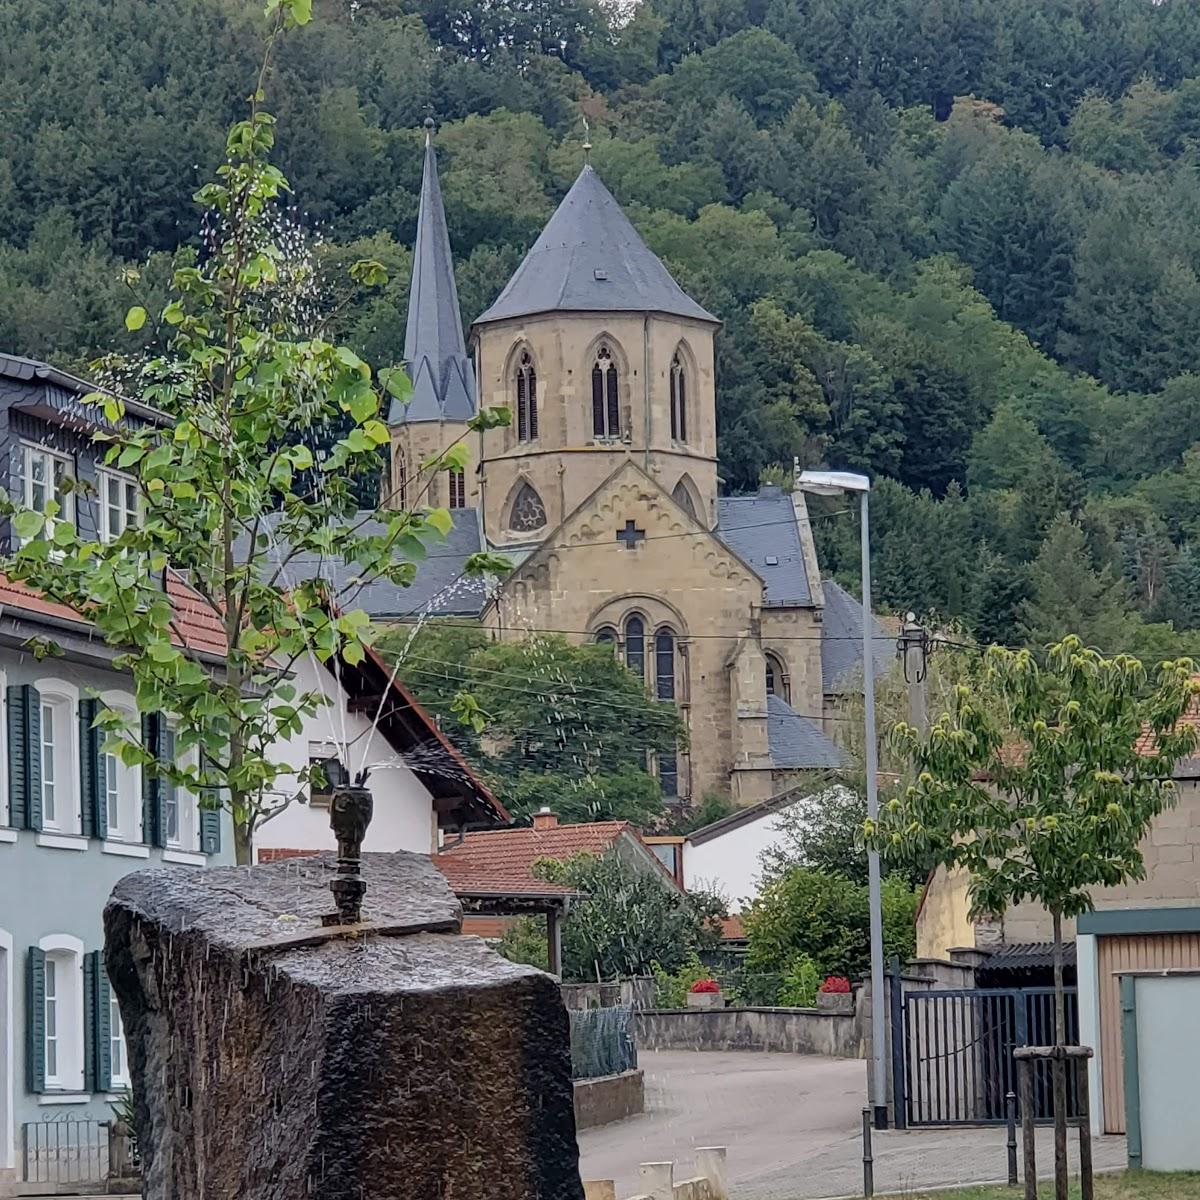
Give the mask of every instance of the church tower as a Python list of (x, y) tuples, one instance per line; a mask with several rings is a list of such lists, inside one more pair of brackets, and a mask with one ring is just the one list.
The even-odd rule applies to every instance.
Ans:
[(474, 371), (465, 346), (446, 221), (432, 137), (433, 122), (427, 118), (424, 163), (404, 348), (405, 365), (414, 386), (407, 406), (393, 399), (388, 416), (392, 461), (392, 505), (399, 507), (429, 505), (462, 508), (477, 505), (479, 497), (478, 475), (469, 466), (465, 472), (421, 472), (421, 463), (462, 439), (467, 432), (467, 421), (477, 412)]
[(705, 528), (716, 525), (716, 445), (714, 337), (720, 322), (686, 295), (642, 239), (590, 165), (586, 165), (496, 302), (476, 320), (472, 333), (481, 404), (511, 409), (512, 426), (483, 434), (479, 501), (488, 542), (501, 546), (538, 543), (627, 460), (637, 464)]

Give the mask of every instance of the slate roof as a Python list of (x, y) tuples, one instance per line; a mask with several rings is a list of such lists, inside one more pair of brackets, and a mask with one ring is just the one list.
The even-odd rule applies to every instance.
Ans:
[(597, 312), (629, 311), (662, 313), (716, 324), (718, 320), (685, 294), (655, 254), (647, 246), (591, 166), (587, 164), (496, 301), (477, 319), (476, 324), (556, 311)]
[[(0, 377), (25, 383), (44, 384), (59, 388), (81, 397), (90, 393), (107, 389), (70, 374), (50, 364), (21, 356), (0, 352)], [(166, 413), (133, 399), (122, 397), (126, 411), (158, 425), (170, 424), (171, 419)], [(94, 423), (99, 427), (103, 422), (97, 408)]]
[(799, 715), (780, 696), (768, 696), (768, 745), (773, 765), (780, 769), (823, 768), (837, 768), (845, 765), (846, 760), (841, 750), (809, 720)]
[[(862, 640), (862, 604), (831, 579), (822, 583), (824, 602), (821, 645), (823, 692), (830, 695), (861, 690)], [(873, 618), (876, 639), (874, 664), (877, 675), (888, 669), (895, 660), (896, 639), (877, 618)]]
[[(453, 525), (444, 540), (432, 544), (427, 557), (420, 562), (412, 586), (404, 587), (381, 580), (373, 580), (354, 593), (347, 606), (365, 610), (375, 620), (393, 620), (421, 615), (474, 617), (480, 614), (488, 598), (489, 584), (484, 578), (464, 575), (467, 558), (483, 548), (478, 511), (474, 507), (450, 510)], [(288, 563), (285, 584), (320, 576), (330, 581), (335, 599), (352, 589), (357, 572), (354, 566), (338, 559), (297, 556)], [(359, 530), (364, 536), (373, 536), (382, 532), (382, 524), (366, 520)]]
[(467, 420), (475, 413), (475, 382), (472, 362), (466, 353), (447, 225), (430, 130), (432, 123), (428, 121), (424, 165), (403, 356), (414, 388), (407, 406), (393, 399), (389, 413), (389, 423), (441, 420)]
[(814, 604), (791, 498), (775, 486), (763, 486), (756, 495), (717, 498), (718, 523), (714, 533), (765, 580), (765, 602), (770, 605), (806, 607)]

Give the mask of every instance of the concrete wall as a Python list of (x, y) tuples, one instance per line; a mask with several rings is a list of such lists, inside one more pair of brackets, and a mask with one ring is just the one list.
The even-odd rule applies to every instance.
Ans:
[(617, 1121), (644, 1112), (644, 1072), (640, 1069), (632, 1069), (618, 1074), (574, 1081), (574, 1111), (577, 1130), (585, 1130)]
[(859, 1059), (865, 1054), (862, 1030), (857, 1016), (824, 1013), (814, 1009), (790, 1008), (728, 1008), (704, 1010), (647, 1010), (634, 1015), (635, 1036), (639, 1049), (749, 1050), (774, 1051)]
[[(1147, 878), (1119, 887), (1095, 889), (1093, 897), (1097, 910), (1193, 906), (1200, 902), (1200, 782), (1193, 780), (1178, 780), (1178, 804), (1156, 818), (1141, 846)], [(968, 919), (967, 880), (965, 872), (939, 868), (930, 884), (917, 919), (917, 952), (919, 956), (945, 958), (952, 947), (1049, 941), (1053, 936), (1050, 914), (1040, 905), (1028, 902), (1010, 908), (998, 922), (973, 923)], [(1063, 926), (1068, 937), (1075, 937), (1074, 921), (1066, 921)]]
[(584, 983), (562, 984), (560, 988), (565, 1007), (570, 1011), (619, 1006), (640, 1009), (653, 1008), (654, 980), (648, 976), (607, 983)]
[[(222, 852), (212, 860), (198, 853), (198, 820), (192, 808), (184, 825), (190, 841), (178, 850), (164, 850), (132, 841), (88, 839), (69, 834), (52, 837), (0, 825), (0, 1195), (4, 1194), (5, 1178), (14, 1174), (22, 1124), (61, 1116), (76, 1119), (109, 1119), (108, 1097), (101, 1094), (39, 1095), (26, 1090), (26, 967), (29, 948), (55, 936), (73, 938), (84, 954), (103, 948), (102, 910), (114, 883), (130, 872), (151, 867), (192, 870), (214, 861), (223, 864), (233, 862), (233, 835), (228, 813), (222, 815)], [(48, 694), (52, 689), (85, 697), (91, 687), (106, 694), (128, 688), (129, 680), (118, 673), (60, 659), (38, 663), (30, 653), (4, 652), (0, 659), (0, 699), (6, 704), (5, 685), (32, 683)], [(74, 739), (75, 770), (61, 782), (60, 804), (77, 815), (81, 805), (78, 766), (78, 719), (72, 709), (72, 724), (62, 733)], [(7, 710), (0, 714), (0, 740), (7, 738)]]
[[(372, 715), (346, 712), (345, 694), (325, 668), (302, 658), (296, 665), (296, 685), (304, 691), (319, 691), (335, 703), (305, 720), (303, 731), (274, 752), (278, 761), (294, 764), (297, 770), (308, 764), (310, 754), (337, 754), (353, 775), (362, 766), (364, 753), (369, 764), (381, 764), (372, 771), (369, 782), (375, 800), (374, 815), (363, 848), (369, 851), (391, 851), (401, 849), (427, 854), (436, 850), (436, 822), (430, 793), (404, 764), (396, 762), (393, 749), (378, 732), (368, 741)], [(255, 837), (255, 850), (281, 848), (312, 850), (337, 849), (327, 807), (295, 801), (261, 827)], [(299, 785), (284, 779), (280, 787), (285, 792), (298, 790)], [(348, 755), (338, 748), (350, 744)]]

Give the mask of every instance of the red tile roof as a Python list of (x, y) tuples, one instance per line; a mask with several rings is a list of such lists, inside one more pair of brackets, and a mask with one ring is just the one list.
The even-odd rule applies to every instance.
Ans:
[(741, 916), (736, 914), (731, 916), (720, 918), (722, 940), (741, 940), (747, 937)]
[[(166, 589), (176, 613), (174, 643), (187, 649), (222, 657), (225, 652), (224, 630), (220, 617), (197, 593), (179, 578), (168, 574)], [(89, 625), (87, 616), (61, 603), (48, 599), (27, 584), (0, 576), (0, 605), (35, 615), (48, 616), (82, 625)]]

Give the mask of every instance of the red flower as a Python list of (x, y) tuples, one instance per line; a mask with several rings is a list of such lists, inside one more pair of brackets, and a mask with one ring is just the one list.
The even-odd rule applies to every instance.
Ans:
[(720, 990), (719, 984), (711, 978), (706, 978), (695, 981), (690, 988), (690, 993), (718, 993)]
[(824, 994), (847, 994), (851, 992), (851, 986), (850, 982), (847, 978), (838, 976), (828, 976), (820, 986), (819, 991)]

